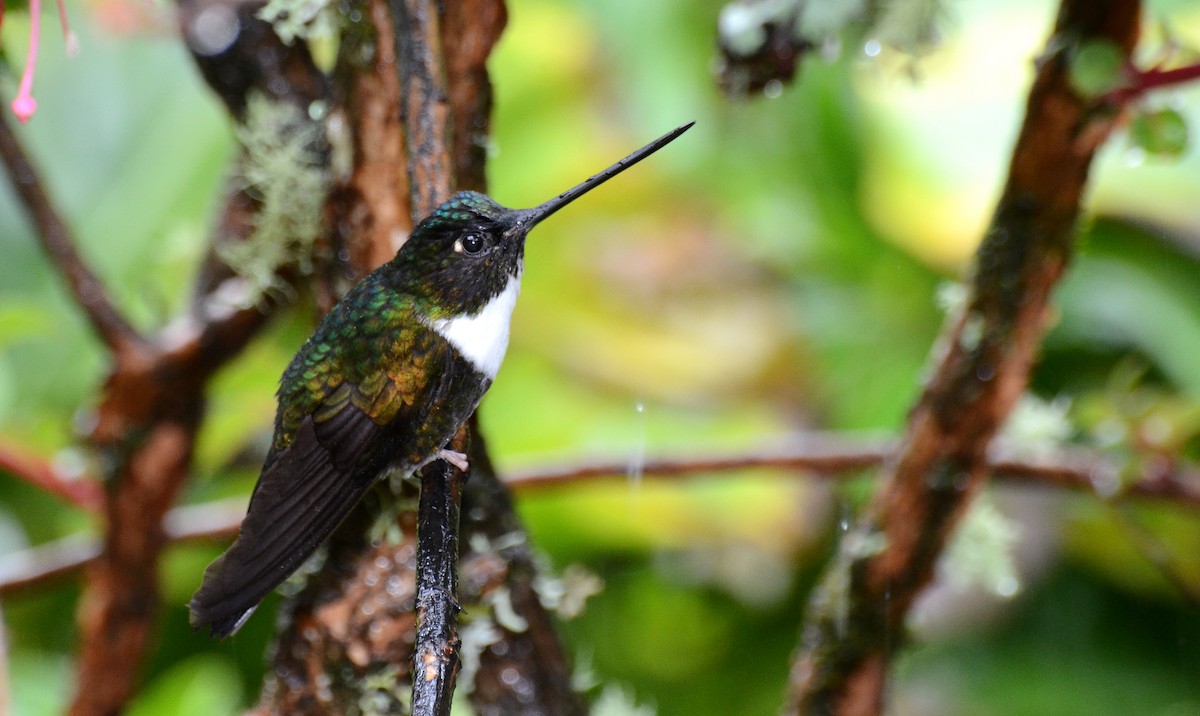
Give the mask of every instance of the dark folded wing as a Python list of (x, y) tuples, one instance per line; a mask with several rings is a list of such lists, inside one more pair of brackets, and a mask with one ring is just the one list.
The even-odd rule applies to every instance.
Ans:
[(411, 469), (432, 457), (474, 409), (488, 383), (438, 335), (430, 330), (408, 332), (394, 350), (394, 356), (404, 355), (400, 365), (414, 370), (388, 373), (379, 368), (362, 371), (335, 385), (329, 382), (318, 402), (304, 407), (289, 444), (269, 454), (238, 537), (228, 551), (207, 568), (203, 582), (190, 604), (192, 627), (210, 626), (213, 636), (224, 637), (236, 631), (265, 595), (292, 574), (342, 522), (387, 465)]
[(317, 548), (355, 506), (385, 465), (376, 444), (382, 439), (382, 429), (353, 405), (346, 404), (318, 426), (311, 417), (303, 420), (290, 446), (279, 453), (260, 477), (238, 537), (228, 551), (208, 567), (201, 587), (190, 602), (192, 628), (211, 627), (212, 636), (224, 637), (236, 631), (265, 595), (292, 574)]

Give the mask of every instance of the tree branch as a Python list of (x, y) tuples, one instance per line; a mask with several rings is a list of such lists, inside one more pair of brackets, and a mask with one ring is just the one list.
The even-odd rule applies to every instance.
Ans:
[(43, 491), (61, 498), (73, 505), (88, 512), (99, 512), (103, 503), (103, 494), (101, 486), (93, 477), (85, 475), (77, 476), (67, 476), (59, 472), (51, 462), (33, 454), (5, 439), (0, 439), (0, 470), (3, 470)]
[(62, 276), (75, 301), (84, 312), (97, 335), (112, 352), (133, 350), (143, 339), (110, 300), (105, 289), (78, 252), (74, 238), (48, 194), (41, 179), (14, 133), (6, 117), (0, 116), (0, 157), (3, 161), (9, 178), (36, 232), (43, 249)]
[[(570, 658), (556, 631), (555, 621), (541, 602), (533, 583), (538, 571), (527, 533), (516, 513), (508, 486), (500, 481), (490, 459), (476, 418), (472, 417), (471, 474), (463, 499), (461, 586), (460, 596), (475, 624), (484, 624), (493, 638), (477, 640), (464, 646), (478, 655), (478, 670), (459, 677), (476, 713), (530, 713), (581, 716), (587, 713), (587, 707), (573, 688)], [(500, 604), (508, 618), (498, 616)]]
[[(462, 608), (458, 597), (459, 526), (462, 490), (468, 475), (444, 460), (436, 460), (419, 472), (421, 484), (418, 511), (417, 538), (417, 582), (416, 593), (417, 627), (412, 684), (412, 716), (449, 716), (459, 662), (458, 615)], [(469, 435), (465, 424), (447, 447), (464, 455), (468, 453)]]
[[(1082, 450), (1066, 450), (1048, 459), (1024, 460), (999, 452), (989, 463), (989, 472), (1002, 482), (1088, 493), (1103, 501), (1152, 500), (1200, 511), (1200, 468), (1190, 465), (1173, 466), (1168, 472), (1155, 466), (1114, 492), (1107, 487), (1120, 467), (1102, 456)], [(683, 480), (696, 476), (748, 470), (771, 470), (779, 472), (781, 479), (837, 480), (852, 476), (858, 470), (878, 468), (893, 454), (895, 443), (888, 441), (847, 441), (834, 434), (804, 434), (797, 447), (758, 450), (741, 454), (650, 458), (641, 469), (645, 480)], [(498, 513), (505, 513), (503, 519), (484, 513), (464, 520), (463, 534), (482, 533), (487, 540), (497, 540), (522, 530), (513, 513), (492, 506), (509, 490), (521, 494), (568, 489), (592, 482), (613, 482), (623, 480), (629, 464), (617, 460), (538, 468), (519, 472), (489, 488), (486, 482), (496, 480), (493, 469), (478, 448), (480, 437), (472, 441), (472, 473), (463, 504), (481, 504)], [(79, 570), (99, 553), (99, 542), (74, 536), (0, 558), (0, 596), (42, 585), (58, 576)], [(235, 536), (245, 513), (246, 501), (240, 497), (215, 502), (174, 508), (164, 517), (165, 533), (169, 542), (225, 541)]]
[[(89, 565), (79, 609), (81, 641), (77, 687), (70, 711), (73, 716), (118, 713), (132, 694), (159, 603), (158, 560), (168, 537), (165, 517), (191, 471), (192, 452), (203, 414), (206, 381), (261, 329), (268, 315), (258, 308), (240, 308), (228, 290), (241, 282), (229, 278), (230, 270), (211, 261), (199, 277), (197, 296), (187, 315), (177, 319), (136, 350), (117, 350), (90, 440), (106, 469), (105, 535), (101, 552)], [(289, 48), (253, 12), (260, 4), (232, 0), (184, 0), (179, 19), (201, 66), (233, 113), (245, 103), (245, 93), (260, 92), (304, 109), (324, 98), (325, 82), (301, 43)], [(222, 240), (243, 240), (253, 232), (258, 204), (241, 189), (230, 190), (215, 233)], [(225, 18), (230, 45), (218, 49), (206, 44), (194, 14), (200, 5), (211, 11), (208, 21)]]
[[(1111, 41), (1128, 56), (1137, 40), (1140, 5), (1136, 0), (1065, 0), (1030, 93), (1025, 120), (1013, 154), (1008, 180), (990, 227), (980, 246), (966, 310), (946, 327), (933, 359), (938, 367), (910, 415), (906, 434), (866, 516), (844, 542), (811, 599), (785, 713), (860, 715), (881, 713), (888, 662), (901, 639), (905, 614), (927, 582), (950, 534), (987, 477), (986, 451), (991, 440), (1024, 389), (1047, 318), (1049, 296), (1072, 252), (1072, 237), (1092, 157), (1117, 120), (1097, 102), (1080, 97), (1072, 91), (1069, 74), (1074, 51), (1086, 41)], [(884, 543), (881, 551), (865, 547)]]
[(450, 196), (456, 184), (452, 159), (452, 124), (446, 84), (446, 68), (442, 50), (439, 3), (429, 0), (389, 0), (394, 33), (395, 50), (401, 95), (400, 116), (403, 127), (407, 153), (406, 164), (411, 212), (416, 217), (425, 217)]

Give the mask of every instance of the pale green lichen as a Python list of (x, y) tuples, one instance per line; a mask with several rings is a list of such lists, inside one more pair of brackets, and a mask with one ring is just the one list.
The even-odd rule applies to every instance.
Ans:
[(780, 24), (793, 21), (796, 6), (794, 0), (753, 0), (741, 2), (733, 2), (723, 7), (718, 16), (718, 32), (722, 45), (734, 52), (747, 57), (763, 50), (768, 37), (766, 26), (770, 24)]
[(555, 612), (558, 617), (564, 620), (571, 620), (582, 614), (586, 607), (587, 600), (603, 591), (605, 583), (599, 576), (579, 564), (571, 564), (564, 569), (561, 577), (552, 577), (540, 572), (534, 581), (534, 588), (543, 607)]
[(965, 309), (969, 295), (967, 287), (964, 283), (955, 281), (944, 281), (938, 285), (935, 295), (935, 304), (945, 315), (956, 315)]
[(944, 21), (947, 13), (940, 0), (893, 0), (882, 5), (874, 26), (874, 33), (879, 42), (907, 53), (915, 55), (927, 52), (938, 43), (940, 34), (939, 27)]
[(485, 649), (501, 640), (503, 633), (494, 621), (485, 614), (473, 615), (468, 612), (464, 619), (465, 624), (460, 630), (461, 645), (459, 650), (460, 670), (457, 680), (460, 689), (466, 693), (473, 693), (475, 686), (475, 677), (480, 667), (482, 654)]
[(818, 590), (814, 610), (818, 613), (824, 612), (830, 616), (833, 627), (839, 636), (849, 635), (851, 603), (849, 596), (851, 589), (851, 573), (856, 564), (882, 553), (888, 547), (888, 540), (884, 533), (868, 525), (844, 533), (839, 549), (841, 553), (838, 557), (833, 569), (822, 588)]
[(1075, 432), (1069, 416), (1071, 405), (1069, 399), (1059, 398), (1048, 402), (1030, 394), (1024, 394), (1006, 420), (1001, 436), (1004, 445), (1016, 455), (1036, 459), (1046, 459), (1058, 453)]
[(654, 716), (657, 710), (651, 706), (639, 705), (633, 695), (620, 686), (610, 684), (605, 686), (600, 695), (592, 706), (591, 713), (595, 716)]
[(359, 695), (357, 703), (357, 713), (363, 716), (383, 716), (400, 712), (411, 712), (411, 689), (407, 681), (402, 681), (399, 677), (399, 667), (393, 664), (389, 664), (370, 672), (363, 677), (357, 686)]
[(1014, 548), (1020, 536), (1019, 527), (985, 498), (975, 501), (956, 532), (938, 566), (939, 576), (952, 586), (961, 590), (977, 585), (1000, 597), (1012, 597), (1019, 591), (1020, 581), (1014, 557)]
[(270, 0), (258, 13), (259, 18), (271, 24), (279, 38), (289, 45), (297, 39), (325, 41), (336, 36), (337, 26), (337, 14), (334, 5), (328, 0)]
[(491, 591), (486, 596), (485, 601), (491, 608), (497, 624), (509, 632), (521, 633), (527, 630), (529, 626), (528, 621), (517, 612), (513, 604), (511, 592), (507, 587), (502, 585)]
[(247, 282), (250, 299), (259, 300), (266, 293), (285, 288), (277, 273), (284, 267), (294, 267), (302, 276), (312, 272), (317, 241), (324, 229), (324, 203), (329, 181), (328, 171), (320, 149), (323, 142), (321, 127), (295, 107), (255, 94), (248, 99), (244, 121), (236, 132), (244, 150), (239, 169), (242, 188), (260, 203), (253, 231), (243, 241), (223, 243), (217, 247), (218, 255)]

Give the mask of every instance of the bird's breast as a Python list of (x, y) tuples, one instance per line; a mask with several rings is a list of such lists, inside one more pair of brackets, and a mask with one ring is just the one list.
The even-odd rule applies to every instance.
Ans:
[(474, 368), (491, 380), (495, 379), (506, 352), (512, 315), (520, 289), (520, 276), (509, 278), (504, 290), (489, 300), (479, 312), (442, 319), (436, 319), (430, 322), (431, 327), (450, 343)]

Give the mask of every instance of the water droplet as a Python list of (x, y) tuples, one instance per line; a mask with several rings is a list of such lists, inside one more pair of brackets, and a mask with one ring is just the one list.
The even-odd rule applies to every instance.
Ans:
[(783, 83), (779, 80), (773, 79), (764, 84), (763, 90), (763, 95), (769, 99), (774, 99), (780, 97), (783, 92)]
[(1125, 152), (1124, 159), (1125, 166), (1132, 168), (1141, 166), (1145, 160), (1146, 154), (1145, 150), (1140, 147), (1132, 146)]
[(1020, 586), (1019, 581), (1015, 576), (1009, 575), (1000, 579), (995, 583), (994, 588), (995, 593), (999, 596), (1007, 598), (1015, 596), (1018, 592)]
[(1096, 467), (1091, 475), (1091, 481), (1093, 489), (1097, 495), (1103, 499), (1109, 499), (1116, 495), (1121, 486), (1121, 481), (1119, 473), (1115, 467), (1106, 465)]
[(869, 57), (875, 58), (880, 54), (882, 47), (880, 42), (876, 39), (873, 38), (866, 41), (863, 48), (864, 53)]
[(635, 491), (640, 485), (643, 477), (645, 461), (646, 437), (646, 409), (644, 401), (637, 401), (634, 406), (635, 412), (635, 421), (633, 443), (627, 473), (628, 482)]
[(219, 54), (229, 48), (236, 39), (240, 31), (240, 22), (235, 11), (229, 6), (221, 4), (212, 4), (197, 14), (187, 28), (187, 34), (193, 50), (199, 55), (208, 56)]

